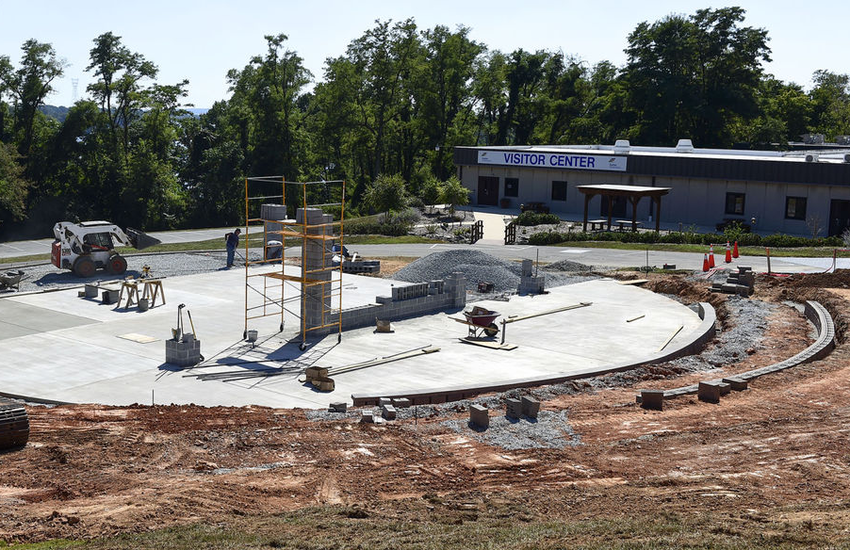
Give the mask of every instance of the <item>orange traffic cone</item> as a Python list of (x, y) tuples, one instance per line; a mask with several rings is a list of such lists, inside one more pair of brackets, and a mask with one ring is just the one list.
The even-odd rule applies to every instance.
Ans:
[(726, 250), (725, 261), (727, 263), (731, 263), (732, 259), (730, 244), (727, 240)]
[(733, 258), (739, 258), (739, 253), (737, 240), (736, 242), (735, 240), (732, 255)]
[(705, 272), (709, 271), (709, 263), (708, 256), (704, 254), (704, 258), (703, 267), (702, 271)]
[(710, 245), (710, 249), (708, 257), (708, 267), (710, 268), (714, 268), (715, 266), (715, 261), (714, 256), (713, 245), (714, 244)]

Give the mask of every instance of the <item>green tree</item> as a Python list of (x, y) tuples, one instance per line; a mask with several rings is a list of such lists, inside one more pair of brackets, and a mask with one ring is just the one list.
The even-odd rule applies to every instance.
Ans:
[(440, 187), (440, 202), (450, 205), (450, 213), (454, 215), (456, 207), (468, 204), (469, 200), (470, 190), (464, 187), (460, 181), (456, 176), (452, 176), (448, 180), (444, 181)]
[(814, 73), (813, 79), (814, 87), (810, 93), (812, 108), (812, 131), (824, 134), (830, 138), (836, 135), (845, 135), (850, 134), (850, 77), (846, 74), (838, 74), (823, 70), (819, 70)]
[(21, 220), (25, 218), (26, 212), (26, 199), (30, 182), (24, 178), (23, 169), (17, 161), (19, 156), (13, 145), (0, 143), (0, 224), (4, 220)]
[[(38, 109), (43, 105), (46, 97), (54, 90), (52, 81), (62, 76), (67, 63), (58, 58), (52, 45), (31, 39), (25, 42), (21, 48), (23, 52), (19, 67), (17, 71), (12, 65), (8, 56), (0, 56), (0, 99), (4, 92), (11, 96), (14, 116), (14, 131), (17, 136), (19, 153), (26, 157), (31, 152)], [(1, 101), (0, 110), (5, 110)]]
[(407, 191), (406, 184), (400, 174), (388, 175), (382, 174), (366, 187), (364, 202), (375, 211), (385, 212), (388, 217), (391, 212), (400, 210), (408, 205), (410, 197)]
[(744, 9), (734, 7), (715, 10), (699, 10), (692, 17), (670, 16), (651, 25), (643, 21), (629, 36), (628, 59), (625, 74), (631, 105), (638, 113), (633, 135), (646, 144), (670, 144), (682, 137), (691, 137), (704, 147), (729, 146), (729, 126), (739, 118), (751, 119), (759, 115), (756, 92), (763, 74), (762, 62), (770, 61), (766, 30), (740, 26), (744, 19)]

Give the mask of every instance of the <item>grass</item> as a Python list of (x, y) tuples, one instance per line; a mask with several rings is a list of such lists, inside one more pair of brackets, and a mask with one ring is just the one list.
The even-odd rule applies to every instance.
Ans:
[[(649, 244), (641, 243), (629, 243), (610, 241), (577, 241), (557, 244), (551, 246), (562, 247), (595, 248), (604, 249), (666, 251), (673, 252), (698, 253), (707, 254), (710, 248), (706, 245), (678, 244), (656, 243)], [(796, 247), (792, 248), (770, 248), (770, 257), (832, 257), (835, 249), (830, 247)], [(758, 247), (748, 246), (739, 248), (739, 254), (746, 256), (767, 256), (766, 247)], [(714, 252), (716, 257), (725, 255), (725, 246), (721, 249), (715, 245)], [(839, 252), (838, 257), (850, 257), (850, 253), (844, 252)]]
[(77, 548), (93, 549), (169, 549), (184, 550), (201, 548), (296, 549), (307, 550), (357, 548), (380, 550), (403, 548), (407, 550), (428, 549), (452, 550), (510, 548), (520, 550), (569, 548), (603, 549), (702, 548), (706, 549), (843, 547), (849, 540), (841, 525), (792, 523), (775, 519), (756, 522), (718, 512), (671, 513), (663, 510), (636, 515), (621, 514), (587, 519), (568, 517), (554, 510), (550, 513), (532, 511), (518, 503), (482, 506), (480, 510), (457, 510), (439, 504), (425, 508), (425, 501), (398, 502), (397, 509), (389, 513), (342, 506), (319, 506), (281, 514), (261, 516), (231, 516), (215, 522), (174, 527), (136, 534), (127, 534), (81, 542), (65, 540), (13, 546), (20, 549), (33, 550)]

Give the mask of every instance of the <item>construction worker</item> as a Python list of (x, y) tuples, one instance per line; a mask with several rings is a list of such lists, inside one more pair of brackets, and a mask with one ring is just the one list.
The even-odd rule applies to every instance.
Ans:
[(233, 266), (234, 260), (235, 251), (239, 244), (239, 236), (241, 233), (241, 228), (237, 228), (232, 232), (227, 234), (226, 237), (227, 262), (226, 267), (229, 268)]

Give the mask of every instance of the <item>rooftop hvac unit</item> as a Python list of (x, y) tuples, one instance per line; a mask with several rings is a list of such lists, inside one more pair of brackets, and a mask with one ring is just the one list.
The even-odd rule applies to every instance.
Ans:
[(850, 153), (848, 153), (844, 155), (844, 162), (846, 163), (850, 163)]
[(624, 153), (629, 151), (630, 147), (630, 143), (629, 140), (616, 140), (613, 148), (614, 152), (620, 152)]
[(694, 151), (694, 147), (691, 139), (679, 139), (676, 147), (676, 151), (682, 153), (688, 153)]
[(835, 137), (835, 142), (840, 145), (850, 145), (850, 135), (839, 135)]
[(822, 134), (804, 134), (800, 136), (805, 144), (823, 144), (826, 137)]
[(805, 156), (805, 161), (808, 162), (818, 162), (818, 154), (816, 153), (807, 153)]

